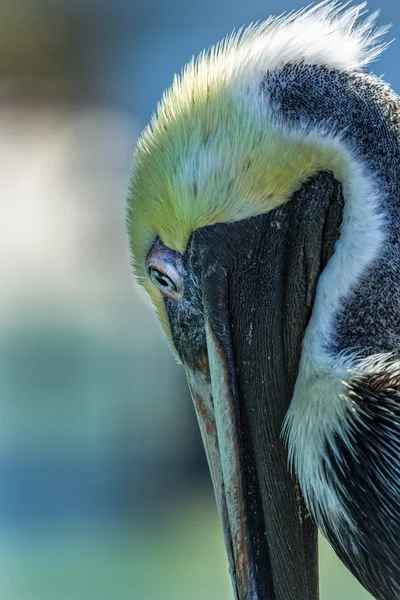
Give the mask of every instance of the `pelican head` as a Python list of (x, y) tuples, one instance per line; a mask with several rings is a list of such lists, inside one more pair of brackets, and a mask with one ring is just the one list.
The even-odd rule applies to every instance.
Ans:
[(400, 101), (386, 84), (363, 69), (382, 52), (384, 28), (375, 28), (375, 15), (364, 17), (364, 4), (352, 8), (325, 1), (316, 7), (261, 23), (235, 33), (188, 64), (165, 93), (151, 121), (138, 142), (128, 196), (128, 227), (135, 273), (151, 297), (170, 346), (185, 369), (206, 450), (225, 539), (235, 597), (239, 600), (314, 600), (317, 596), (316, 523), (348, 568), (377, 599), (392, 600), (400, 598), (400, 563), (397, 556), (400, 536), (400, 291)]

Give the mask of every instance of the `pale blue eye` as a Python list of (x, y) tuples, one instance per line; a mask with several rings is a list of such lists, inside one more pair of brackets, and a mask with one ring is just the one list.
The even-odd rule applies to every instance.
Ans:
[(149, 271), (149, 275), (153, 284), (162, 291), (167, 292), (176, 292), (177, 288), (175, 284), (170, 277), (169, 277), (164, 273), (154, 267), (150, 267)]

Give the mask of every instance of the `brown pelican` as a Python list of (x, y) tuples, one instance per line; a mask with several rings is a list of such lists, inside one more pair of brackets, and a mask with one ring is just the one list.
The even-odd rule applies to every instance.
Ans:
[(400, 359), (400, 215), (400, 101), (387, 84), (363, 69), (383, 51), (382, 36), (388, 28), (375, 28), (375, 15), (363, 17), (365, 5), (351, 7), (325, 2), (289, 16), (274, 18), (235, 33), (188, 64), (167, 91), (138, 143), (128, 197), (128, 225), (135, 273), (152, 298), (171, 349), (184, 366), (203, 437), (224, 532), (235, 597), (240, 600), (309, 600), (317, 598), (316, 523), (347, 567), (377, 599), (400, 599)]

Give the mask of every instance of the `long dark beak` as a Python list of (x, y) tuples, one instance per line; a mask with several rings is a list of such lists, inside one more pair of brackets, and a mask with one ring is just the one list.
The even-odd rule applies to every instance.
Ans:
[(329, 173), (321, 173), (308, 182), (286, 205), (265, 215), (244, 221), (201, 229), (194, 233), (187, 257), (187, 266), (192, 278), (192, 293), (200, 289), (199, 310), (204, 317), (202, 351), (182, 355), (208, 459), (224, 533), (234, 591), (236, 600), (314, 600), (318, 597), (317, 542), (316, 528), (308, 515), (295, 476), (289, 474), (286, 449), (281, 437), (282, 424), (291, 399), (297, 374), (303, 336), (311, 313), (318, 277), (332, 253), (341, 222), (342, 198), (340, 186)]

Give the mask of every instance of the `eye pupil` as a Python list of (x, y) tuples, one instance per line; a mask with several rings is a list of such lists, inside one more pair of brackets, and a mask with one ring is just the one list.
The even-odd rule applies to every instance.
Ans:
[(160, 285), (165, 286), (163, 287), (168, 287), (169, 284), (165, 277), (157, 273), (156, 278)]
[(162, 290), (167, 291), (173, 292), (177, 291), (175, 283), (166, 275), (154, 267), (150, 267), (149, 272), (150, 276), (155, 286)]

